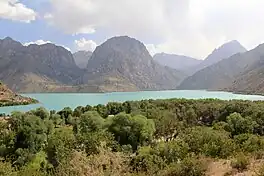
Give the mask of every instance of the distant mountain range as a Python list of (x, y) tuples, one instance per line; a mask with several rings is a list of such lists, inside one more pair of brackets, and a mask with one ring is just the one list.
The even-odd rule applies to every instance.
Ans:
[(199, 71), (192, 76), (185, 79), (177, 89), (201, 89), (222, 90), (235, 92), (239, 93), (262, 94), (264, 93), (264, 44), (262, 44), (257, 47), (247, 52), (241, 53), (236, 54), (228, 58), (214, 64)]
[(243, 53), (247, 51), (238, 41), (234, 40), (229, 42), (228, 42), (224, 44), (218, 48), (214, 50), (211, 54), (206, 57), (203, 62), (202, 62), (196, 67), (194, 67), (194, 71), (198, 71), (203, 69), (220, 61), (223, 59), (229, 58), (230, 57), (235, 54), (239, 53)]
[(197, 72), (187, 78), (182, 82), (178, 88), (179, 89), (216, 89), (225, 88), (228, 84), (234, 77), (236, 75), (237, 69), (233, 68), (240, 64), (238, 59), (236, 63), (229, 59), (235, 57), (240, 58), (241, 55), (247, 51), (239, 42), (235, 41), (231, 41), (214, 50), (201, 64), (196, 67)]
[(238, 59), (238, 57), (233, 57), (232, 60), (233, 63), (238, 61), (239, 62), (233, 65), (232, 69), (236, 70), (236, 73), (233, 80), (232, 81), (224, 90), (226, 90), (236, 92), (246, 93), (263, 94), (264, 92), (264, 44), (262, 44), (250, 51), (241, 55)]
[[(185, 75), (176, 70), (162, 66), (155, 62), (148, 52), (143, 44), (135, 39), (128, 37), (122, 36), (113, 38), (108, 40), (96, 49), (92, 56), (87, 52), (78, 52), (73, 55), (69, 51), (62, 47), (53, 44), (35, 45), (24, 46), (20, 43), (8, 37), (0, 41), (0, 79), (5, 83), (13, 90), (21, 92), (94, 92), (117, 91), (152, 90), (175, 89)], [(75, 64), (78, 63), (79, 67)], [(89, 59), (89, 64), (87, 64)]]
[(83, 69), (87, 67), (88, 62), (92, 55), (92, 52), (90, 51), (79, 51), (74, 53), (73, 52), (73, 56), (76, 64), (79, 68)]
[(36, 45), (34, 44), (26, 46), (8, 37), (4, 39), (0, 40), (0, 80), (14, 91), (23, 92), (102, 92), (125, 91), (152, 90), (185, 89), (225, 90), (234, 92), (253, 93), (264, 93), (264, 44), (260, 45), (252, 50), (248, 51), (237, 41), (231, 41), (214, 50), (205, 60), (199, 60), (185, 56), (163, 53), (157, 54), (152, 58), (143, 43), (135, 39), (125, 36), (120, 36), (109, 39), (101, 45), (97, 47), (93, 53), (85, 51), (80, 51), (73, 54), (64, 48), (53, 44)]
[(204, 61), (193, 58), (181, 55), (172, 54), (160, 53), (154, 55), (153, 59), (160, 64), (166, 66), (179, 70), (183, 71), (183, 72), (187, 73), (191, 72), (190, 70), (198, 65)]

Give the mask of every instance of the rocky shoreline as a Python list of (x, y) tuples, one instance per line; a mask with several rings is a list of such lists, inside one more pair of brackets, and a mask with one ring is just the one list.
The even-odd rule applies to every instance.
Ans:
[(38, 103), (38, 101), (34, 99), (27, 97), (25, 97), (15, 93), (8, 88), (7, 86), (0, 82), (0, 107), (8, 106), (25, 105)]

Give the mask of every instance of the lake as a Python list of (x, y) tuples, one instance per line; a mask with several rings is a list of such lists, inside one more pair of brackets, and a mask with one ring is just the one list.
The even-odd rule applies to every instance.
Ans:
[(125, 92), (103, 93), (52, 93), (30, 94), (22, 94), (23, 96), (27, 96), (39, 100), (40, 104), (22, 106), (0, 107), (0, 113), (4, 113), (9, 114), (13, 111), (28, 111), (34, 109), (38, 107), (44, 107), (50, 110), (55, 110), (57, 111), (62, 109), (65, 107), (69, 107), (74, 108), (78, 106), (94, 105), (101, 104), (105, 104), (109, 102), (122, 102), (130, 100), (156, 99), (182, 98), (191, 99), (196, 99), (215, 98), (225, 100), (237, 99), (248, 100), (264, 100), (264, 96), (254, 95), (249, 95), (235, 94), (228, 92), (211, 91), (195, 90), (175, 90), (171, 91), (153, 91), (131, 92)]

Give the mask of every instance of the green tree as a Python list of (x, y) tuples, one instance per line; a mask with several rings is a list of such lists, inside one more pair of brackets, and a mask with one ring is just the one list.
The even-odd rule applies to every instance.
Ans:
[(137, 149), (138, 145), (140, 145), (144, 144), (144, 143), (152, 140), (154, 132), (155, 132), (155, 125), (152, 119), (147, 119), (147, 118), (141, 115), (133, 116), (133, 118), (130, 114), (121, 113), (107, 120), (112, 121), (109, 124), (109, 131), (113, 133), (115, 137), (116, 140), (122, 145), (130, 144), (134, 150)]
[(48, 161), (55, 167), (57, 167), (60, 163), (65, 162), (67, 162), (67, 160), (70, 156), (75, 146), (74, 146), (76, 139), (75, 141), (75, 137), (71, 129), (65, 128), (61, 128), (57, 130), (56, 130), (54, 134), (48, 138), (48, 144), (46, 150), (48, 158)]
[(64, 118), (63, 120), (59, 114), (52, 114), (50, 118), (50, 119), (54, 124), (56, 128), (58, 125), (62, 125), (64, 122)]
[(256, 123), (251, 117), (247, 117), (243, 118), (240, 114), (235, 112), (235, 113), (230, 114), (227, 118), (227, 122), (229, 126), (229, 129), (232, 135), (236, 135), (246, 133), (253, 133), (254, 127), (256, 127), (257, 124)]
[(73, 113), (72, 109), (69, 107), (67, 107), (57, 113), (60, 115), (64, 120), (65, 118), (65, 123), (68, 124), (69, 124), (69, 118), (72, 117)]
[(84, 108), (81, 106), (79, 106), (75, 108), (73, 112), (73, 116), (76, 117), (80, 117), (84, 112)]
[(102, 116), (104, 118), (106, 118), (108, 116), (108, 112), (107, 107), (101, 104), (98, 105), (94, 107), (101, 117)]
[(50, 131), (49, 127), (45, 121), (44, 121), (38, 117), (33, 115), (29, 115), (21, 119), (17, 119), (13, 120), (17, 123), (16, 125), (12, 125), (13, 129), (16, 133), (17, 134), (15, 143), (15, 147), (18, 148), (26, 148), (33, 152), (35, 152), (39, 151), (46, 142), (47, 140), (47, 135), (48, 135)]
[(5, 122), (1, 121), (0, 122), (0, 156), (3, 157), (4, 157), (12, 155), (13, 149), (14, 148), (15, 136), (16, 136), (15, 132), (11, 130), (8, 126), (9, 124)]
[(97, 113), (99, 112), (93, 111), (88, 111), (81, 116), (79, 121), (78, 126), (80, 133), (84, 134), (86, 133), (99, 131), (99, 130), (103, 129), (104, 123), (104, 119)]
[(231, 154), (236, 148), (236, 147), (233, 141), (229, 136), (230, 135), (229, 133), (222, 130), (213, 130), (212, 128), (206, 127), (195, 127), (190, 129), (189, 129), (182, 133), (180, 136), (188, 145), (190, 147), (190, 151), (199, 154), (199, 153), (204, 154), (208, 156), (225, 158)]
[(110, 115), (115, 115), (124, 111), (123, 108), (122, 104), (120, 103), (115, 102), (112, 102), (108, 103), (106, 107), (108, 112), (107, 114)]
[(50, 114), (49, 113), (45, 108), (41, 107), (39, 108), (38, 108), (34, 111), (34, 115), (35, 115), (41, 118), (42, 119), (48, 119)]
[(142, 146), (144, 147), (140, 147), (137, 152), (137, 155), (132, 158), (131, 164), (133, 168), (133, 170), (135, 170), (138, 172), (145, 172), (149, 174), (150, 175), (154, 175), (158, 173), (159, 171), (165, 167), (166, 167), (166, 164), (163, 157), (162, 159), (162, 156), (160, 156), (157, 150), (155, 150), (149, 146)]

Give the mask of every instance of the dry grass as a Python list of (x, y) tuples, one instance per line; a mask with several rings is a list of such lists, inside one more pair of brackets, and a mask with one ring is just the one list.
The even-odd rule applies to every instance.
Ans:
[(264, 159), (258, 160), (251, 159), (250, 161), (250, 165), (249, 165), (247, 170), (240, 172), (237, 171), (239, 170), (231, 168), (231, 160), (221, 160), (213, 161), (208, 165), (208, 169), (206, 173), (207, 176), (258, 176), (257, 174), (259, 170), (263, 165), (264, 163)]

